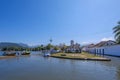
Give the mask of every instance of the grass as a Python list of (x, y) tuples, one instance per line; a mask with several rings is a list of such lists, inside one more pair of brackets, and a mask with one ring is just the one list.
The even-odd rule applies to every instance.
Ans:
[(70, 59), (89, 59), (102, 60), (108, 60), (108, 59), (100, 56), (96, 56), (96, 55), (84, 52), (80, 53), (62, 53), (52, 54), (51, 57), (63, 58)]

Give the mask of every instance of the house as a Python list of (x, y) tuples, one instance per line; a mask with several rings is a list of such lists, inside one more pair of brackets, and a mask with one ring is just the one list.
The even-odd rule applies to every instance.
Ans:
[(111, 40), (107, 41), (102, 41), (94, 46), (95, 47), (99, 47), (108, 46), (112, 46), (116, 44), (116, 42)]
[(89, 51), (89, 48), (93, 48), (95, 45), (96, 44), (90, 44), (82, 47), (82, 51), (87, 52)]
[(102, 41), (93, 46), (88, 48), (88, 52), (98, 54), (104, 54), (104, 48), (102, 47), (109, 47), (117, 44), (115, 43), (117, 42), (110, 40), (106, 41)]
[(92, 47), (88, 48), (87, 52), (88, 51), (90, 53), (102, 55), (109, 55), (116, 56), (120, 56), (120, 45), (119, 45), (114, 41), (110, 40), (108, 41), (102, 41), (98, 43)]

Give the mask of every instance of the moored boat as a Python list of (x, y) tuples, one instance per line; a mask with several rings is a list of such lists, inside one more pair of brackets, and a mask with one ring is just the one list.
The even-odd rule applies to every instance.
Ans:
[(42, 56), (46, 57), (50, 57), (50, 53), (44, 53), (44, 55)]
[(30, 55), (30, 52), (28, 51), (24, 51), (20, 54), (23, 55)]
[(4, 51), (3, 56), (15, 56), (17, 54), (14, 52), (5, 52)]

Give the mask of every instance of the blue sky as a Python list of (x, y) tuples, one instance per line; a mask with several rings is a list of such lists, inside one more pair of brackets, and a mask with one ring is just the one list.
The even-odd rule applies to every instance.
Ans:
[(0, 0), (0, 42), (9, 42), (26, 43), (30, 45), (45, 44), (49, 43), (49, 39), (52, 38), (53, 40), (53, 44), (66, 43), (68, 45), (70, 40), (73, 40), (81, 44), (85, 43), (94, 42), (98, 42), (102, 40), (111, 39), (113, 39), (113, 33), (112, 29), (117, 23), (120, 19), (120, 0)]

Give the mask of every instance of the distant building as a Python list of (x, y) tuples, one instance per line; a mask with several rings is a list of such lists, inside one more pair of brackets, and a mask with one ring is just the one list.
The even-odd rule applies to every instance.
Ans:
[(94, 44), (90, 44), (82, 47), (82, 51), (88, 52), (90, 48), (92, 48), (96, 45)]

